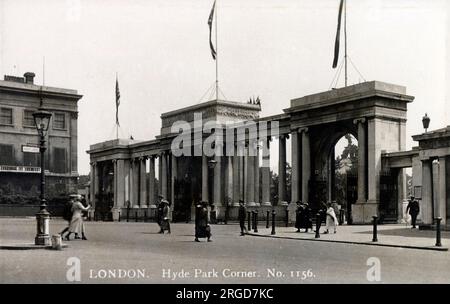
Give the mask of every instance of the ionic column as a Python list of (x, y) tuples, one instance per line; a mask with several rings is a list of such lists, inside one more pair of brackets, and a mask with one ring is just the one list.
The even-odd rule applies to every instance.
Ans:
[(233, 174), (234, 176), (233, 165), (233, 160), (232, 156), (227, 156), (226, 176), (227, 183), (226, 186), (225, 192), (226, 194), (227, 204), (231, 205), (234, 201), (234, 196), (233, 198), (234, 192), (234, 188), (233, 190), (234, 183)]
[(240, 170), (239, 165), (241, 156), (236, 155), (232, 157), (233, 159), (233, 205), (235, 206), (239, 206), (240, 192)]
[(397, 205), (398, 215), (397, 217), (398, 223), (402, 223), (403, 217), (403, 202), (407, 199), (406, 190), (406, 186), (405, 169), (401, 168), (397, 170)]
[(285, 135), (280, 135), (279, 138), (279, 161), (278, 168), (279, 172), (278, 191), (278, 204), (281, 205), (287, 205), (286, 198), (286, 140), (287, 136)]
[(162, 154), (161, 152), (158, 156), (158, 194), (161, 195), (162, 195)]
[(296, 203), (299, 199), (300, 195), (299, 190), (300, 181), (299, 160), (300, 155), (299, 150), (298, 129), (291, 131), (291, 155), (292, 163), (291, 186), (291, 202)]
[(134, 172), (135, 168), (134, 163), (134, 159), (132, 158), (130, 159), (129, 174), (129, 195), (130, 207), (134, 207), (135, 204), (134, 199), (135, 199), (134, 192), (135, 185), (134, 184)]
[(115, 159), (112, 160), (113, 168), (113, 190), (114, 200), (113, 207), (116, 207), (118, 204), (118, 188), (117, 190), (118, 183), (118, 179), (117, 172), (118, 174), (117, 165), (117, 160)]
[(254, 195), (254, 199), (257, 206), (260, 206), (261, 202), (260, 201), (260, 191), (259, 187), (260, 177), (259, 170), (260, 172), (259, 165), (259, 156), (260, 148), (258, 144), (256, 143), (255, 149), (256, 153), (256, 155), (254, 158), (254, 190), (255, 188)]
[(140, 174), (139, 178), (140, 182), (140, 201), (139, 203), (141, 208), (148, 208), (147, 199), (147, 191), (146, 172), (146, 157), (141, 157), (140, 159), (139, 157), (140, 169)]
[(302, 177), (301, 181), (302, 187), (302, 202), (309, 202), (309, 181), (311, 176), (311, 172), (310, 141), (308, 128), (304, 128), (300, 130), (302, 135)]
[(96, 162), (91, 162), (90, 165), (90, 189), (89, 187), (90, 193), (90, 199), (89, 201), (92, 206), (95, 207), (96, 199), (96, 183), (98, 182), (96, 176), (97, 176), (96, 169)]
[(245, 203), (245, 170), (246, 172), (245, 165), (245, 148), (244, 144), (238, 144), (238, 154), (239, 168), (238, 172), (239, 176), (239, 199), (244, 200)]
[(270, 140), (271, 139), (267, 138), (263, 140), (262, 147), (262, 165), (261, 169), (262, 181), (262, 190), (261, 188), (262, 196), (262, 200), (261, 205), (264, 206), (271, 206), (270, 197)]
[(126, 181), (125, 176), (125, 161), (122, 159), (118, 159), (116, 163), (115, 171), (114, 174), (117, 175), (116, 181), (117, 191), (117, 201), (115, 205), (116, 207), (121, 208), (125, 206), (125, 185)]
[(207, 156), (203, 154), (202, 157), (202, 201), (204, 201), (209, 202), (208, 191), (208, 161)]
[(215, 206), (220, 206), (222, 205), (221, 194), (221, 186), (222, 188), (221, 179), (221, 169), (222, 163), (221, 165), (222, 159), (222, 153), (220, 152), (216, 152), (223, 148), (219, 145), (217, 145), (216, 148), (215, 159), (216, 163), (214, 169), (214, 189), (213, 193), (214, 197), (213, 198), (213, 202)]
[(166, 200), (168, 197), (168, 183), (167, 176), (168, 174), (167, 153), (163, 152), (161, 154), (161, 194)]
[[(171, 189), (171, 195), (170, 195), (173, 207), (175, 206), (175, 183), (177, 179), (177, 159), (175, 155), (171, 154), (171, 185), (170, 183)], [(173, 212), (173, 208), (171, 209)]]
[(444, 225), (446, 224), (447, 214), (447, 209), (446, 211), (447, 203), (447, 194), (446, 189), (447, 191), (446, 170), (446, 157), (439, 157), (439, 210), (439, 214), (438, 216), (442, 217), (442, 222), (440, 222)]
[(138, 182), (139, 174), (139, 163), (137, 163), (136, 159), (131, 159), (130, 168), (130, 198), (131, 206), (134, 208), (139, 208), (139, 180)]
[(149, 188), (148, 199), (149, 205), (151, 208), (155, 208), (156, 207), (155, 202), (156, 197), (155, 192), (155, 157), (153, 156), (152, 155), (149, 159), (149, 183), (148, 190)]
[(366, 201), (366, 158), (367, 160), (366, 151), (366, 143), (367, 143), (365, 126), (366, 118), (362, 118), (360, 119), (355, 119), (353, 123), (357, 124), (358, 134), (358, 185), (357, 192), (358, 190), (357, 201), (359, 203), (365, 203)]
[(248, 145), (248, 152), (246, 156), (245, 155), (247, 166), (246, 187), (246, 200), (247, 206), (254, 206), (256, 205), (254, 196), (255, 192), (255, 188), (254, 167), (254, 156), (249, 156), (251, 155), (255, 155), (253, 151), (254, 147), (253, 143), (250, 142)]

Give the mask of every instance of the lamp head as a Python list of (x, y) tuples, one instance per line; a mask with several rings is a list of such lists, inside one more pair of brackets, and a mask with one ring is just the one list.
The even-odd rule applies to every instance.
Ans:
[(33, 115), (34, 120), (36, 128), (40, 134), (45, 135), (45, 134), (48, 130), (49, 125), (52, 114), (51, 112), (46, 111), (42, 108), (39, 108), (38, 111), (34, 112)]

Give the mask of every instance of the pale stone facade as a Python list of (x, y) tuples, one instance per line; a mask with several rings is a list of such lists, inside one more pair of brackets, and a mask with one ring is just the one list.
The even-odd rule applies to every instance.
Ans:
[(0, 157), (0, 183), (3, 187), (0, 196), (4, 198), (9, 195), (18, 195), (31, 198), (38, 198), (40, 181), (39, 176), (40, 168), (39, 153), (26, 152), (22, 147), (38, 146), (39, 139), (32, 115), (41, 105), (53, 114), (50, 123), (46, 143), (47, 149), (45, 153), (46, 162), (47, 192), (47, 198), (51, 199), (56, 196), (62, 196), (77, 192), (78, 166), (77, 160), (78, 136), (78, 102), (82, 96), (78, 94), (76, 90), (64, 89), (38, 85), (34, 83), (34, 73), (25, 73), (24, 77), (5, 76), (5, 80), (0, 81), (0, 110), (1, 114), (0, 125), (1, 148)]
[[(380, 197), (380, 180), (383, 175), (382, 154), (403, 151), (405, 147), (405, 129), (407, 104), (415, 98), (407, 95), (405, 87), (373, 81), (290, 100), (292, 105), (281, 114), (263, 118), (259, 117), (260, 105), (215, 100), (162, 114), (161, 135), (154, 140), (138, 142), (120, 139), (92, 145), (89, 151), (91, 162), (91, 200), (95, 204), (116, 210), (129, 204), (136, 209), (146, 209), (154, 204), (156, 193), (160, 193), (173, 202), (174, 218), (187, 217), (192, 204), (201, 199), (211, 203), (217, 217), (222, 220), (226, 215), (235, 216), (238, 200), (243, 199), (250, 208), (256, 208), (265, 213), (266, 209), (276, 208), (279, 217), (283, 217), (288, 205), (293, 206), (297, 200), (308, 201), (316, 210), (321, 201), (330, 201), (334, 199), (333, 179), (335, 143), (345, 134), (351, 134), (358, 139), (358, 167), (357, 202), (351, 206), (352, 223), (371, 223), (373, 215), (382, 213), (396, 218), (399, 202), (384, 203)], [(205, 122), (215, 121), (216, 138), (228, 138), (242, 129), (242, 122), (256, 121), (256, 128), (248, 128), (244, 141), (233, 137), (231, 150), (244, 153), (238, 156), (225, 154), (230, 147), (216, 141), (215, 150), (221, 153), (210, 156), (202, 155), (201, 146), (211, 140), (203, 129)], [(194, 152), (200, 148), (200, 156), (173, 155), (171, 145), (178, 134), (171, 130), (173, 123), (184, 119), (191, 128), (190, 138), (194, 141), (187, 149)], [(270, 172), (268, 166), (260, 166), (270, 160), (269, 144), (274, 140), (278, 143), (278, 163), (279, 171), (278, 194), (276, 201), (270, 201)], [(291, 142), (292, 165), (290, 193), (287, 193), (286, 157), (286, 140)], [(402, 185), (397, 189), (402, 196), (405, 191), (403, 171), (399, 170), (395, 180)], [(201, 113), (203, 124), (197, 125), (193, 118)], [(268, 134), (261, 134), (262, 124), (268, 124)], [(157, 180), (154, 165), (157, 157), (159, 174)], [(112, 194), (109, 202), (105, 191), (109, 186)], [(108, 182), (108, 176), (114, 176), (114, 188)], [(158, 179), (158, 190), (155, 183)]]

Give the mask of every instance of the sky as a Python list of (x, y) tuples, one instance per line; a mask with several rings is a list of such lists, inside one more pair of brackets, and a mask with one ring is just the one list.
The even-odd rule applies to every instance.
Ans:
[[(79, 103), (78, 135), (79, 174), (87, 174), (89, 170), (89, 157), (86, 153), (90, 145), (115, 137), (115, 79), (118, 74), (121, 95), (120, 116), (120, 136), (144, 140), (152, 139), (161, 131), (160, 113), (202, 102), (202, 97), (215, 80), (215, 63), (211, 56), (208, 42), (209, 34), (207, 21), (213, 0), (33, 0), (0, 0), (0, 74), (21, 75), (29, 70), (36, 73), (35, 84), (43, 83), (43, 62), (45, 56), (45, 85), (74, 89), (84, 96)], [(332, 66), (339, 0), (217, 0), (218, 42), (220, 88), (228, 100), (246, 102), (250, 96), (260, 96), (263, 116), (278, 114), (289, 107), (291, 99), (328, 90), (337, 72)], [(349, 64), (349, 84), (377, 80), (406, 86), (408, 94), (416, 97), (415, 101), (408, 105), (407, 126), (407, 149), (414, 145), (411, 136), (423, 132), (421, 120), (426, 111), (431, 119), (430, 129), (442, 128), (450, 124), (450, 1), (440, 0), (347, 0), (348, 55), (358, 71)], [(336, 86), (343, 87), (343, 74)]]

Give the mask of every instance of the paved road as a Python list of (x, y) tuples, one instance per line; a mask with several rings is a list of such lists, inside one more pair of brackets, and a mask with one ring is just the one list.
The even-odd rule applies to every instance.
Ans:
[[(71, 256), (81, 259), (81, 283), (368, 283), (367, 272), (369, 268), (366, 264), (370, 257), (377, 257), (381, 263), (381, 283), (450, 283), (450, 252), (437, 252), (408, 249), (390, 248), (254, 237), (239, 237), (237, 225), (213, 225), (213, 242), (193, 243), (193, 224), (173, 224), (172, 234), (160, 235), (155, 223), (112, 223), (88, 222), (86, 225), (88, 241), (68, 241), (69, 247), (61, 251), (43, 250), (0, 250), (0, 283), (66, 283), (67, 261)], [(33, 241), (35, 232), (35, 219), (10, 219), (2, 218), (0, 222), (0, 244), (7, 244)], [(171, 279), (163, 277), (163, 270), (167, 275), (170, 268), (170, 274), (183, 272), (191, 277)], [(64, 221), (52, 220), (51, 225), (52, 233), (61, 230), (64, 225)], [(104, 270), (109, 270), (112, 275), (115, 271), (116, 277), (102, 278), (105, 274)], [(116, 278), (125, 272), (118, 269), (127, 270), (128, 278)]]

